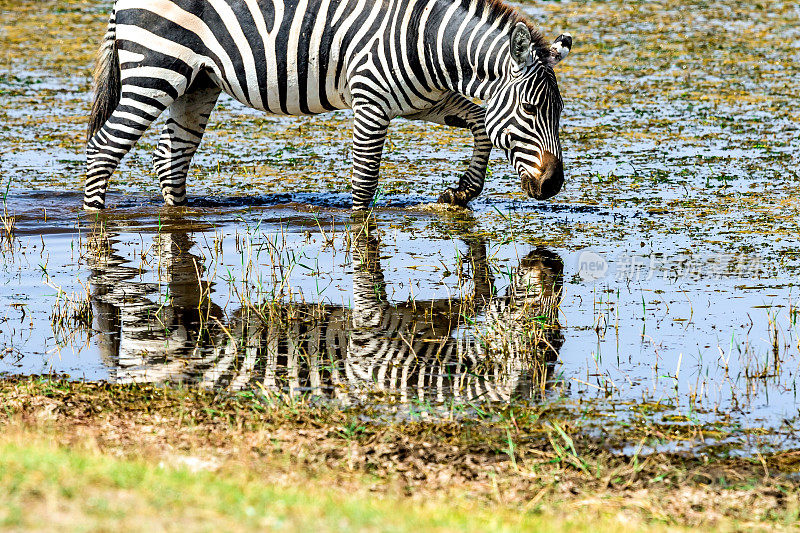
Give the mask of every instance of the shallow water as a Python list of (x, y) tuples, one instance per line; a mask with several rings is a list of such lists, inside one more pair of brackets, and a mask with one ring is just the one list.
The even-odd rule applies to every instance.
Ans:
[(81, 213), (79, 194), (61, 194), (58, 198), (12, 197), (10, 203), (19, 218), (17, 239), (5, 247), (0, 283), (3, 287), (0, 373), (66, 373), (77, 379), (185, 384), (232, 391), (250, 389), (314, 396), (402, 413), (425, 407), (432, 414), (474, 409), (483, 402), (530, 402), (566, 399), (600, 402), (619, 410), (640, 403), (660, 405), (658, 416), (768, 428), (780, 435), (797, 413), (798, 339), (797, 298), (775, 265), (757, 256), (652, 255), (649, 247), (618, 250), (615, 255), (489, 239), (475, 213), (431, 213), (412, 208), (380, 208), (369, 231), (345, 209), (264, 201), (213, 200), (225, 207), (173, 210), (143, 205), (123, 207), (99, 218)]
[[(476, 229), (476, 219), (463, 213), (452, 221), (453, 229), (425, 237), (418, 234), (430, 223), (439, 224), (438, 216), (387, 211), (383, 223), (363, 226), (351, 220), (348, 210), (308, 211), (295, 205), (253, 205), (232, 214), (227, 200), (218, 210), (190, 210), (184, 215), (147, 207), (119, 208), (112, 219), (99, 222), (79, 212), (80, 196), (61, 196), (59, 211), (50, 205), (47, 225), (31, 221), (45, 208), (38, 197), (14, 205), (19, 218), (19, 240), (8, 246), (3, 278), (8, 309), (20, 312), (20, 328), (9, 315), (4, 346), (13, 347), (0, 370), (11, 373), (59, 372), (86, 379), (187, 383), (235, 390), (258, 387), (295, 394), (305, 392), (332, 396), (384, 391), (409, 399), (466, 397), (464, 401), (511, 400), (517, 387), (532, 389), (526, 368), (544, 369), (539, 359), (555, 360), (561, 341), (556, 299), (561, 293), (563, 263), (558, 255), (543, 248), (520, 251), (515, 245), (493, 246)], [(499, 366), (491, 367), (488, 331), (474, 322), (486, 323), (489, 314), (489, 337), (496, 328), (513, 328), (519, 338), (527, 336), (511, 319), (537, 325), (543, 341), (508, 357), (504, 345), (495, 350)], [(91, 306), (91, 321), (74, 319), (80, 305)], [(19, 274), (36, 263), (41, 279)], [(52, 301), (64, 301), (64, 313), (53, 313)], [(524, 283), (524, 287), (509, 294), (509, 283)], [(379, 375), (399, 374), (382, 384)]]
[[(800, 20), (798, 7), (664, 1), (641, 4), (587, 1), (521, 4), (549, 35), (571, 31), (576, 47), (557, 72), (565, 104), (562, 137), (568, 183), (551, 202), (526, 200), (508, 164), (495, 151), (485, 192), (472, 204), (472, 214), (419, 210), (456, 181), (471, 153), (469, 136), (451, 128), (397, 121), (387, 146), (373, 240), (357, 241), (349, 211), (349, 112), (306, 118), (267, 117), (222, 98), (190, 173), (188, 210), (162, 208), (150, 158), (161, 123), (156, 124), (115, 174), (108, 213), (98, 219), (79, 211), (84, 129), (92, 48), (72, 38), (76, 33), (101, 37), (105, 16), (99, 2), (0, 4), (0, 31), (8, 44), (8, 62), (0, 71), (0, 185), (8, 184), (7, 213), (15, 217), (14, 237), (3, 241), (0, 279), (0, 373), (66, 372), (76, 379), (168, 381), (226, 389), (263, 388), (373, 406), (393, 412), (470, 413), (480, 402), (563, 401), (590, 407), (598, 427), (629, 424), (638, 412), (650, 422), (712, 423), (762, 432), (773, 446), (794, 446), (798, 414), (796, 382), (800, 364), (798, 297), (798, 123), (800, 49), (791, 45), (776, 55), (775, 42), (795, 43)], [(361, 281), (383, 288), (371, 299), (356, 299)], [(364, 271), (358, 258), (374, 258)], [(377, 336), (363, 339), (364, 324)], [(511, 350), (507, 338), (525, 341)]]

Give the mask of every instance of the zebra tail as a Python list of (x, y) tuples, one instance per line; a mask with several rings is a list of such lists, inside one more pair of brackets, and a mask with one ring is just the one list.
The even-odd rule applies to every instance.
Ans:
[(95, 68), (93, 74), (93, 84), (94, 98), (88, 128), (87, 142), (96, 134), (109, 118), (119, 103), (121, 90), (121, 77), (118, 53), (116, 41), (116, 32), (115, 13), (112, 13), (103, 42), (97, 54)]

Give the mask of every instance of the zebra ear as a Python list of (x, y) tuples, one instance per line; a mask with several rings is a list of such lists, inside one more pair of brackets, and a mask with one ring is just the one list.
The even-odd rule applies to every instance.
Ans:
[(554, 66), (567, 56), (572, 46), (572, 37), (568, 32), (559, 36), (552, 44), (550, 48), (549, 65)]
[(518, 22), (513, 31), (511, 37), (511, 41), (510, 45), (512, 58), (519, 67), (523, 66), (527, 63), (530, 56), (531, 36), (530, 30), (526, 24), (522, 22)]

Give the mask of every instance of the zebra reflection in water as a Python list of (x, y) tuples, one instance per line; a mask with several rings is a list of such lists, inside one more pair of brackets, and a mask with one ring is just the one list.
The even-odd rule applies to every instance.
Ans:
[(224, 316), (222, 309), (208, 300), (209, 283), (203, 279), (204, 269), (202, 259), (189, 252), (194, 245), (189, 232), (161, 232), (154, 236), (152, 262), (161, 283), (147, 283), (140, 280), (140, 268), (127, 260), (118, 252), (116, 235), (107, 235), (97, 242), (90, 255), (92, 301), (100, 351), (104, 363), (108, 366), (110, 379), (117, 382), (203, 382), (203, 376), (196, 373), (205, 366), (214, 362), (213, 347), (224, 344), (224, 331), (219, 325)]
[[(352, 308), (327, 304), (281, 303), (269, 306), (268, 312), (242, 307), (229, 315), (207, 298), (211, 288), (205, 278), (202, 260), (191, 252), (194, 242), (188, 232), (163, 232), (155, 236), (154, 251), (162, 285), (138, 283), (139, 269), (129, 264), (114, 250), (116, 243), (112, 235), (104, 253), (94, 253), (91, 279), (96, 325), (101, 332), (99, 345), (114, 382), (168, 382), (231, 390), (262, 389), (298, 394), (308, 392), (352, 403), (366, 399), (441, 402), (504, 401), (537, 396), (544, 387), (563, 340), (557, 314), (562, 288), (563, 263), (558, 255), (539, 247), (521, 260), (508, 287), (496, 295), (485, 240), (469, 234), (462, 237), (467, 246), (464, 262), (466, 275), (471, 278), (474, 294), (451, 299), (389, 303), (375, 227), (367, 225), (352, 230), (353, 295)], [(475, 323), (464, 317), (477, 317)]]

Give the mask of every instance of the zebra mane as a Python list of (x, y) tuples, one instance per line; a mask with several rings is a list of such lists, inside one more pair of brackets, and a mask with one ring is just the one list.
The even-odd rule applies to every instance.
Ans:
[(549, 53), (550, 44), (536, 27), (517, 9), (501, 0), (460, 0), (464, 9), (469, 9), (470, 5), (476, 3), (476, 12), (480, 13), (487, 7), (494, 16), (492, 20), (500, 18), (502, 22), (506, 22), (513, 28), (517, 23), (522, 22), (530, 29), (532, 43), (539, 54), (545, 53)]

